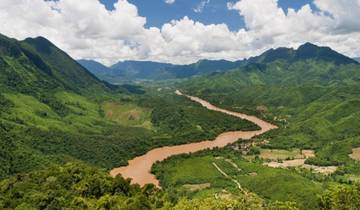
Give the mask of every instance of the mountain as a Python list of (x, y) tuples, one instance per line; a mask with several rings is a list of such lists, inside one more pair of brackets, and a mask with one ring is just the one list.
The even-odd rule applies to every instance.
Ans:
[(83, 60), (79, 60), (78, 62), (99, 78), (109, 82), (114, 83), (122, 82), (132, 80), (156, 80), (173, 79), (188, 78), (193, 76), (205, 74), (215, 72), (220, 72), (232, 69), (237, 67), (241, 65), (242, 61), (238, 61), (234, 62), (223, 60), (201, 60), (196, 63), (192, 64), (184, 65), (176, 65), (172, 64), (155, 62), (147, 61), (129, 61), (119, 62), (115, 64), (109, 68), (95, 61)]
[(64, 52), (43, 37), (29, 38), (23, 41), (19, 41), (0, 35), (0, 63), (1, 67), (0, 72), (0, 87), (8, 89), (23, 92), (31, 92), (35, 94), (56, 89), (62, 89), (77, 92), (90, 93), (96, 91), (109, 91), (113, 86), (101, 81), (96, 77), (90, 73)]
[(358, 62), (360, 62), (360, 57), (356, 57), (352, 59), (355, 60)]
[(283, 60), (290, 63), (300, 61), (308, 60), (321, 61), (335, 63), (336, 65), (349, 64), (355, 64), (358, 62), (354, 60), (335, 51), (328, 47), (321, 47), (310, 43), (306, 43), (300, 46), (296, 50), (291, 48), (283, 48), (271, 49), (258, 56), (248, 59), (247, 63), (270, 63), (277, 60)]
[(218, 60), (201, 60), (195, 63), (187, 65), (176, 65), (165, 63), (146, 61), (128, 61), (120, 62), (108, 68), (97, 62), (81, 60), (78, 62), (99, 78), (112, 83), (115, 83), (132, 80), (154, 80), (177, 79), (189, 78), (195, 76), (218, 72), (222, 72), (227, 71), (248, 65), (260, 65), (273, 62), (277, 60), (282, 60), (291, 63), (307, 60), (330, 62), (337, 64), (335, 65), (354, 64), (358, 62), (335, 51), (328, 47), (320, 47), (310, 43), (305, 43), (297, 49), (283, 47), (275, 49), (271, 49), (258, 56), (252, 57), (248, 59), (236, 61)]
[[(50, 164), (72, 159), (93, 160), (101, 162), (108, 158), (99, 158), (109, 152), (98, 152), (113, 144), (117, 141), (118, 146), (131, 139), (131, 136), (142, 135), (148, 131), (142, 129), (122, 127), (105, 118), (101, 106), (105, 98), (131, 97), (131, 92), (143, 93), (136, 87), (130, 85), (124, 86), (114, 86), (100, 80), (85, 69), (63, 51), (43, 37), (31, 38), (20, 41), (0, 35), (0, 158), (1, 162), (0, 169), (0, 177), (36, 169), (46, 166)], [(130, 132), (128, 137), (113, 136), (112, 129), (123, 135)]]
[(235, 61), (235, 62), (224, 60), (201, 60), (196, 63), (187, 65), (176, 65), (171, 68), (167, 68), (168, 72), (172, 73), (177, 78), (188, 78), (193, 76), (206, 74), (216, 72), (221, 72), (233, 69), (239, 67), (242, 63), (242, 61)]
[(166, 78), (164, 79), (171, 77), (165, 69), (169, 68), (173, 66), (171, 64), (155, 62), (147, 61), (125, 61), (123, 62), (119, 62), (111, 66), (113, 76), (126, 79), (127, 80), (149, 80), (160, 78)]
[(99, 78), (102, 79), (102, 76), (107, 74), (107, 73), (112, 70), (108, 67), (100, 63), (93, 60), (80, 59), (82, 60), (77, 60), (77, 62), (83, 66), (85, 68), (91, 71), (91, 73), (95, 75)]
[[(122, 86), (112, 86), (96, 78), (60, 49), (42, 37), (19, 41), (0, 35), (0, 209), (195, 209), (255, 209), (341, 209), (345, 206), (351, 209), (359, 209), (359, 186), (351, 184), (353, 179), (360, 176), (359, 163), (350, 159), (351, 148), (359, 146), (359, 65), (353, 63), (338, 65), (347, 59), (332, 53), (332, 59), (322, 57), (321, 51), (295, 60), (297, 52), (289, 49), (271, 50), (252, 63), (247, 60), (238, 62), (204, 60), (190, 65), (171, 65), (164, 69), (158, 63), (132, 62), (118, 65), (136, 72), (135, 77), (145, 77), (144, 72), (151, 73), (145, 66), (151, 66), (158, 70), (153, 73), (154, 78), (161, 73), (170, 78), (185, 78), (196, 75), (186, 80), (162, 83), (150, 83), (150, 87), (146, 94), (142, 94), (146, 87)], [(260, 128), (251, 123), (219, 112), (210, 111), (186, 98), (174, 94), (175, 87), (208, 100), (220, 107), (257, 115), (276, 124), (280, 127), (251, 141), (242, 141), (223, 149), (218, 148), (197, 153), (175, 156), (155, 165), (152, 170), (161, 183), (161, 189), (148, 185), (131, 185), (129, 179), (109, 176), (109, 169), (127, 164), (130, 159), (162, 146), (176, 145), (216, 138), (222, 132), (238, 130), (255, 130)], [(304, 169), (299, 170), (277, 169), (265, 166), (260, 152), (278, 153), (282, 156), (291, 153), (290, 160), (300, 153), (301, 149), (314, 149), (316, 156), (307, 160), (308, 164), (340, 166), (334, 175), (326, 176)], [(262, 143), (258, 146), (249, 148), (252, 156), (246, 156), (239, 150), (255, 143)], [(105, 70), (103, 66), (90, 61), (84, 63)], [(333, 187), (335, 183), (347, 184)]]
[(284, 48), (270, 50), (257, 57), (249, 59), (246, 65), (235, 70), (216, 74), (205, 75), (187, 80), (179, 84), (179, 88), (186, 91), (191, 95), (195, 95), (208, 100), (214, 104), (221, 104), (222, 107), (265, 117), (269, 120), (275, 120), (281, 127), (271, 135), (267, 136), (272, 139), (267, 147), (288, 149), (293, 148), (312, 149), (316, 150), (316, 158), (308, 159), (308, 163), (325, 166), (334, 165), (345, 165), (348, 174), (360, 174), (352, 167), (356, 167), (348, 155), (352, 152), (351, 148), (360, 145), (360, 132), (356, 125), (360, 124), (360, 102), (359, 98), (360, 88), (360, 66), (357, 62), (326, 47), (320, 47), (310, 44), (304, 44), (296, 50)]
[[(247, 121), (240, 121), (233, 117), (223, 115), (219, 113), (211, 114), (200, 106), (195, 105), (184, 98), (169, 94), (158, 95), (153, 93), (145, 94), (143, 87), (129, 85), (115, 86), (99, 80), (64, 52), (44, 38), (40, 37), (34, 39), (30, 38), (19, 41), (1, 35), (0, 40), (0, 172), (0, 178), (19, 173), (23, 173), (46, 167), (52, 164), (58, 164), (70, 161), (81, 161), (97, 167), (110, 168), (126, 164), (128, 160), (153, 148), (168, 145), (179, 144), (211, 138), (215, 138), (219, 132), (237, 129), (258, 129), (255, 125)], [(199, 126), (209, 131), (204, 133)], [(2, 203), (0, 197), (0, 210)]]

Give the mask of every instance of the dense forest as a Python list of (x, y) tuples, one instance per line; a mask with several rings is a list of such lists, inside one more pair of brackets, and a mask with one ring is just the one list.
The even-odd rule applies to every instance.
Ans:
[[(20, 174), (0, 182), (0, 209), (17, 209), (21, 210), (44, 209), (119, 209), (128, 210), (149, 209), (198, 210), (216, 209), (223, 210), (250, 209), (248, 210), (264, 209), (275, 210), (280, 209), (297, 210), (295, 202), (283, 202), (279, 201), (267, 203), (254, 194), (249, 193), (230, 198), (202, 198), (190, 199), (180, 196), (173, 191), (169, 192), (159, 189), (151, 185), (146, 185), (142, 187), (130, 184), (130, 180), (126, 180), (120, 177), (112, 178), (104, 171), (79, 162), (75, 162), (57, 166), (54, 165), (45, 170), (36, 171), (26, 174)], [(321, 209), (356, 209), (360, 204), (360, 185), (349, 186), (338, 185), (332, 187), (325, 191), (319, 199), (318, 204)]]
[[(126, 210), (153, 209), (171, 209), (178, 210), (195, 209), (199, 210), (212, 209), (224, 210), (229, 209), (235, 210), (236, 209), (284, 209), (293, 210), (297, 209), (296, 205), (291, 202), (278, 202), (266, 203), (254, 194), (239, 195), (231, 199), (219, 198), (204, 198), (192, 199), (182, 198), (172, 192), (168, 192), (160, 190), (152, 185), (147, 185), (141, 188), (137, 185), (131, 185), (130, 180), (126, 180), (120, 177), (113, 178), (103, 171), (78, 162), (74, 162), (59, 166), (52, 166), (47, 169), (36, 171), (26, 174), (20, 174), (0, 182), (0, 209), (17, 209), (21, 210), (44, 209), (118, 209)], [(360, 186), (339, 186), (330, 187), (319, 199), (319, 204), (322, 209), (356, 209), (360, 204)]]

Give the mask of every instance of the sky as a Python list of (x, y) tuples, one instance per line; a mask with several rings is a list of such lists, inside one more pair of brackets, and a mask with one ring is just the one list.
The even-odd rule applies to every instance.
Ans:
[[(219, 24), (226, 23), (230, 30), (235, 31), (245, 27), (244, 17), (239, 16), (238, 12), (232, 10), (228, 10), (227, 5), (228, 2), (235, 2), (237, 1), (223, 0), (212, 0), (208, 1), (200, 0), (178, 0), (173, 3), (166, 3), (166, 0), (129, 0), (129, 2), (137, 6), (139, 15), (147, 18), (146, 27), (160, 27), (164, 24), (176, 19), (180, 19), (186, 16), (193, 20), (201, 22), (205, 24)], [(313, 0), (280, 0), (279, 5), (284, 9), (293, 8), (297, 10), (301, 8), (303, 5), (311, 3)], [(101, 0), (100, 2), (104, 4), (108, 10), (114, 9), (114, 3), (118, 0)], [(201, 4), (201, 2), (206, 2), (206, 4)], [(205, 5), (202, 7), (198, 5), (200, 5)]]
[(360, 0), (99, 0), (0, 0), (0, 33), (20, 40), (29, 37), (44, 36), (76, 59), (92, 59), (108, 65), (125, 60), (147, 60), (181, 64), (193, 63), (201, 59), (218, 59), (237, 60), (257, 55), (270, 48), (283, 47), (291, 47), (295, 48), (306, 42), (330, 47), (350, 57), (360, 56)]

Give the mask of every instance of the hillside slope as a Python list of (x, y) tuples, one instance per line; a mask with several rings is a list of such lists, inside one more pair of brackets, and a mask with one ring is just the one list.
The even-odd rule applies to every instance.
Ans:
[(66, 54), (43, 37), (33, 38), (35, 39), (29, 38), (23, 41), (14, 40), (1, 35), (0, 38), (0, 57), (1, 71), (0, 78), (2, 88), (23, 92), (27, 92), (31, 91), (36, 92), (49, 91), (55, 89), (62, 89), (77, 92), (90, 93), (99, 91), (104, 93), (109, 90), (112, 86), (99, 80)]
[(307, 60), (311, 60), (316, 61), (333, 63), (337, 65), (344, 64), (357, 64), (357, 61), (350, 58), (335, 51), (328, 47), (323, 47), (315, 45), (311, 43), (305, 43), (297, 48), (296, 50), (292, 48), (283, 48), (285, 47), (275, 49), (271, 49), (258, 56), (254, 57), (248, 59), (246, 63), (248, 64), (253, 63), (269, 63), (273, 62), (277, 60), (282, 60), (291, 63)]
[[(210, 112), (179, 97), (175, 96), (173, 92), (161, 96), (148, 94), (140, 87), (129, 85), (115, 86), (101, 81), (91, 74), (65, 53), (44, 38), (27, 39), (23, 41), (19, 41), (2, 36), (0, 40), (0, 157), (2, 163), (0, 167), (0, 177), (33, 170), (55, 163), (61, 163), (73, 160), (80, 160), (99, 167), (109, 168), (125, 164), (131, 158), (157, 146), (179, 144), (189, 141), (197, 141), (209, 138), (214, 138), (218, 133), (233, 129), (256, 129), (257, 127), (246, 121), (240, 121), (232, 117)], [(209, 131), (203, 133), (199, 127)]]
[[(216, 150), (229, 158), (234, 157), (241, 166), (241, 173), (233, 168), (234, 173), (243, 177), (249, 193), (243, 193), (213, 168), (213, 163), (230, 164), (214, 157), (211, 151), (204, 151), (208, 159), (205, 163), (200, 161), (175, 166), (173, 172), (175, 177), (189, 179), (191, 184), (198, 184), (199, 180), (190, 174), (192, 168), (198, 175), (205, 176), (215, 175), (217, 191), (210, 189), (200, 197), (190, 197), (198, 193), (179, 191), (174, 188), (157, 189), (150, 185), (141, 188), (119, 177), (114, 179), (108, 175), (108, 169), (126, 164), (128, 160), (155, 148), (167, 145), (175, 145), (215, 138), (219, 133), (235, 130), (258, 130), (254, 124), (219, 113), (211, 111), (182, 97), (176, 96), (170, 87), (159, 89), (156, 82), (145, 91), (141, 87), (128, 85), (114, 86), (101, 81), (88, 72), (65, 53), (44, 38), (27, 39), (21, 42), (1, 36), (0, 43), (0, 209), (56, 209), (60, 208), (81, 209), (194, 209), (226, 209), (230, 206), (237, 209), (296, 209), (297, 204), (289, 201), (294, 194), (301, 203), (314, 207), (318, 205), (315, 198), (329, 179), (296, 170), (270, 169), (258, 162), (245, 161), (240, 154), (232, 154), (226, 150)], [(229, 64), (233, 69), (235, 64), (224, 61), (225, 65), (204, 61), (189, 66), (189, 72), (178, 68), (179, 74), (185, 77), (196, 72), (210, 75), (198, 77), (179, 84), (179, 87), (227, 108), (261, 115), (279, 124), (282, 129), (264, 137), (271, 139), (269, 147), (295, 147), (316, 149), (318, 159), (310, 160), (317, 164), (343, 164), (343, 168), (330, 181), (360, 174), (359, 165), (349, 160), (348, 153), (352, 146), (359, 144), (358, 137), (359, 102), (357, 98), (359, 83), (358, 64), (339, 65), (335, 62), (308, 58), (295, 61), (283, 55), (278, 60), (269, 52), (262, 61), (254, 62), (235, 70), (224, 73), (214, 71)], [(355, 185), (328, 192), (320, 205), (358, 206), (358, 202), (348, 202), (358, 198), (358, 190)], [(192, 156), (187, 154), (175, 160), (186, 159)], [(183, 182), (173, 181), (182, 188)], [(210, 171), (199, 170), (211, 166)], [(227, 192), (228, 186), (235, 191)], [(254, 167), (260, 171), (254, 174)]]
[[(202, 97), (229, 109), (260, 115), (281, 125), (281, 129), (274, 131), (269, 135), (272, 139), (268, 147), (279, 148), (291, 148), (316, 149), (317, 157), (308, 161), (320, 165), (338, 165), (355, 163), (348, 156), (351, 152), (351, 148), (360, 144), (360, 135), (358, 127), (360, 123), (360, 102), (359, 98), (360, 92), (360, 64), (327, 48), (316, 48), (308, 52), (306, 45), (296, 51), (270, 50), (245, 66), (232, 71), (195, 78), (180, 84), (181, 88), (187, 90), (190, 94)], [(308, 53), (315, 57), (307, 57)], [(309, 49), (315, 48), (312, 44)], [(333, 55), (324, 57), (323, 55)]]

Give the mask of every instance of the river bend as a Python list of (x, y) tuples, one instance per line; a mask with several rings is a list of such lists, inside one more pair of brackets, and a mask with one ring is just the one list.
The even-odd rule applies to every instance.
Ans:
[(122, 167), (111, 169), (110, 175), (114, 177), (120, 174), (125, 178), (132, 178), (132, 183), (136, 183), (142, 186), (146, 184), (153, 184), (159, 187), (159, 182), (154, 175), (150, 172), (153, 164), (158, 161), (162, 161), (172, 156), (182, 154), (195, 152), (206, 149), (211, 149), (217, 147), (221, 148), (227, 145), (235, 142), (241, 139), (250, 139), (255, 136), (260, 135), (272, 129), (278, 128), (276, 126), (256, 117), (236, 112), (226, 110), (215, 106), (206, 101), (196, 97), (183, 94), (178, 90), (175, 91), (177, 95), (186, 97), (195, 102), (199, 103), (207, 109), (219, 112), (246, 120), (247, 120), (257, 125), (262, 129), (254, 131), (240, 131), (224, 132), (217, 136), (215, 140), (206, 140), (199, 142), (173, 146), (166, 146), (154, 149), (149, 151), (145, 154), (128, 161), (128, 165)]

